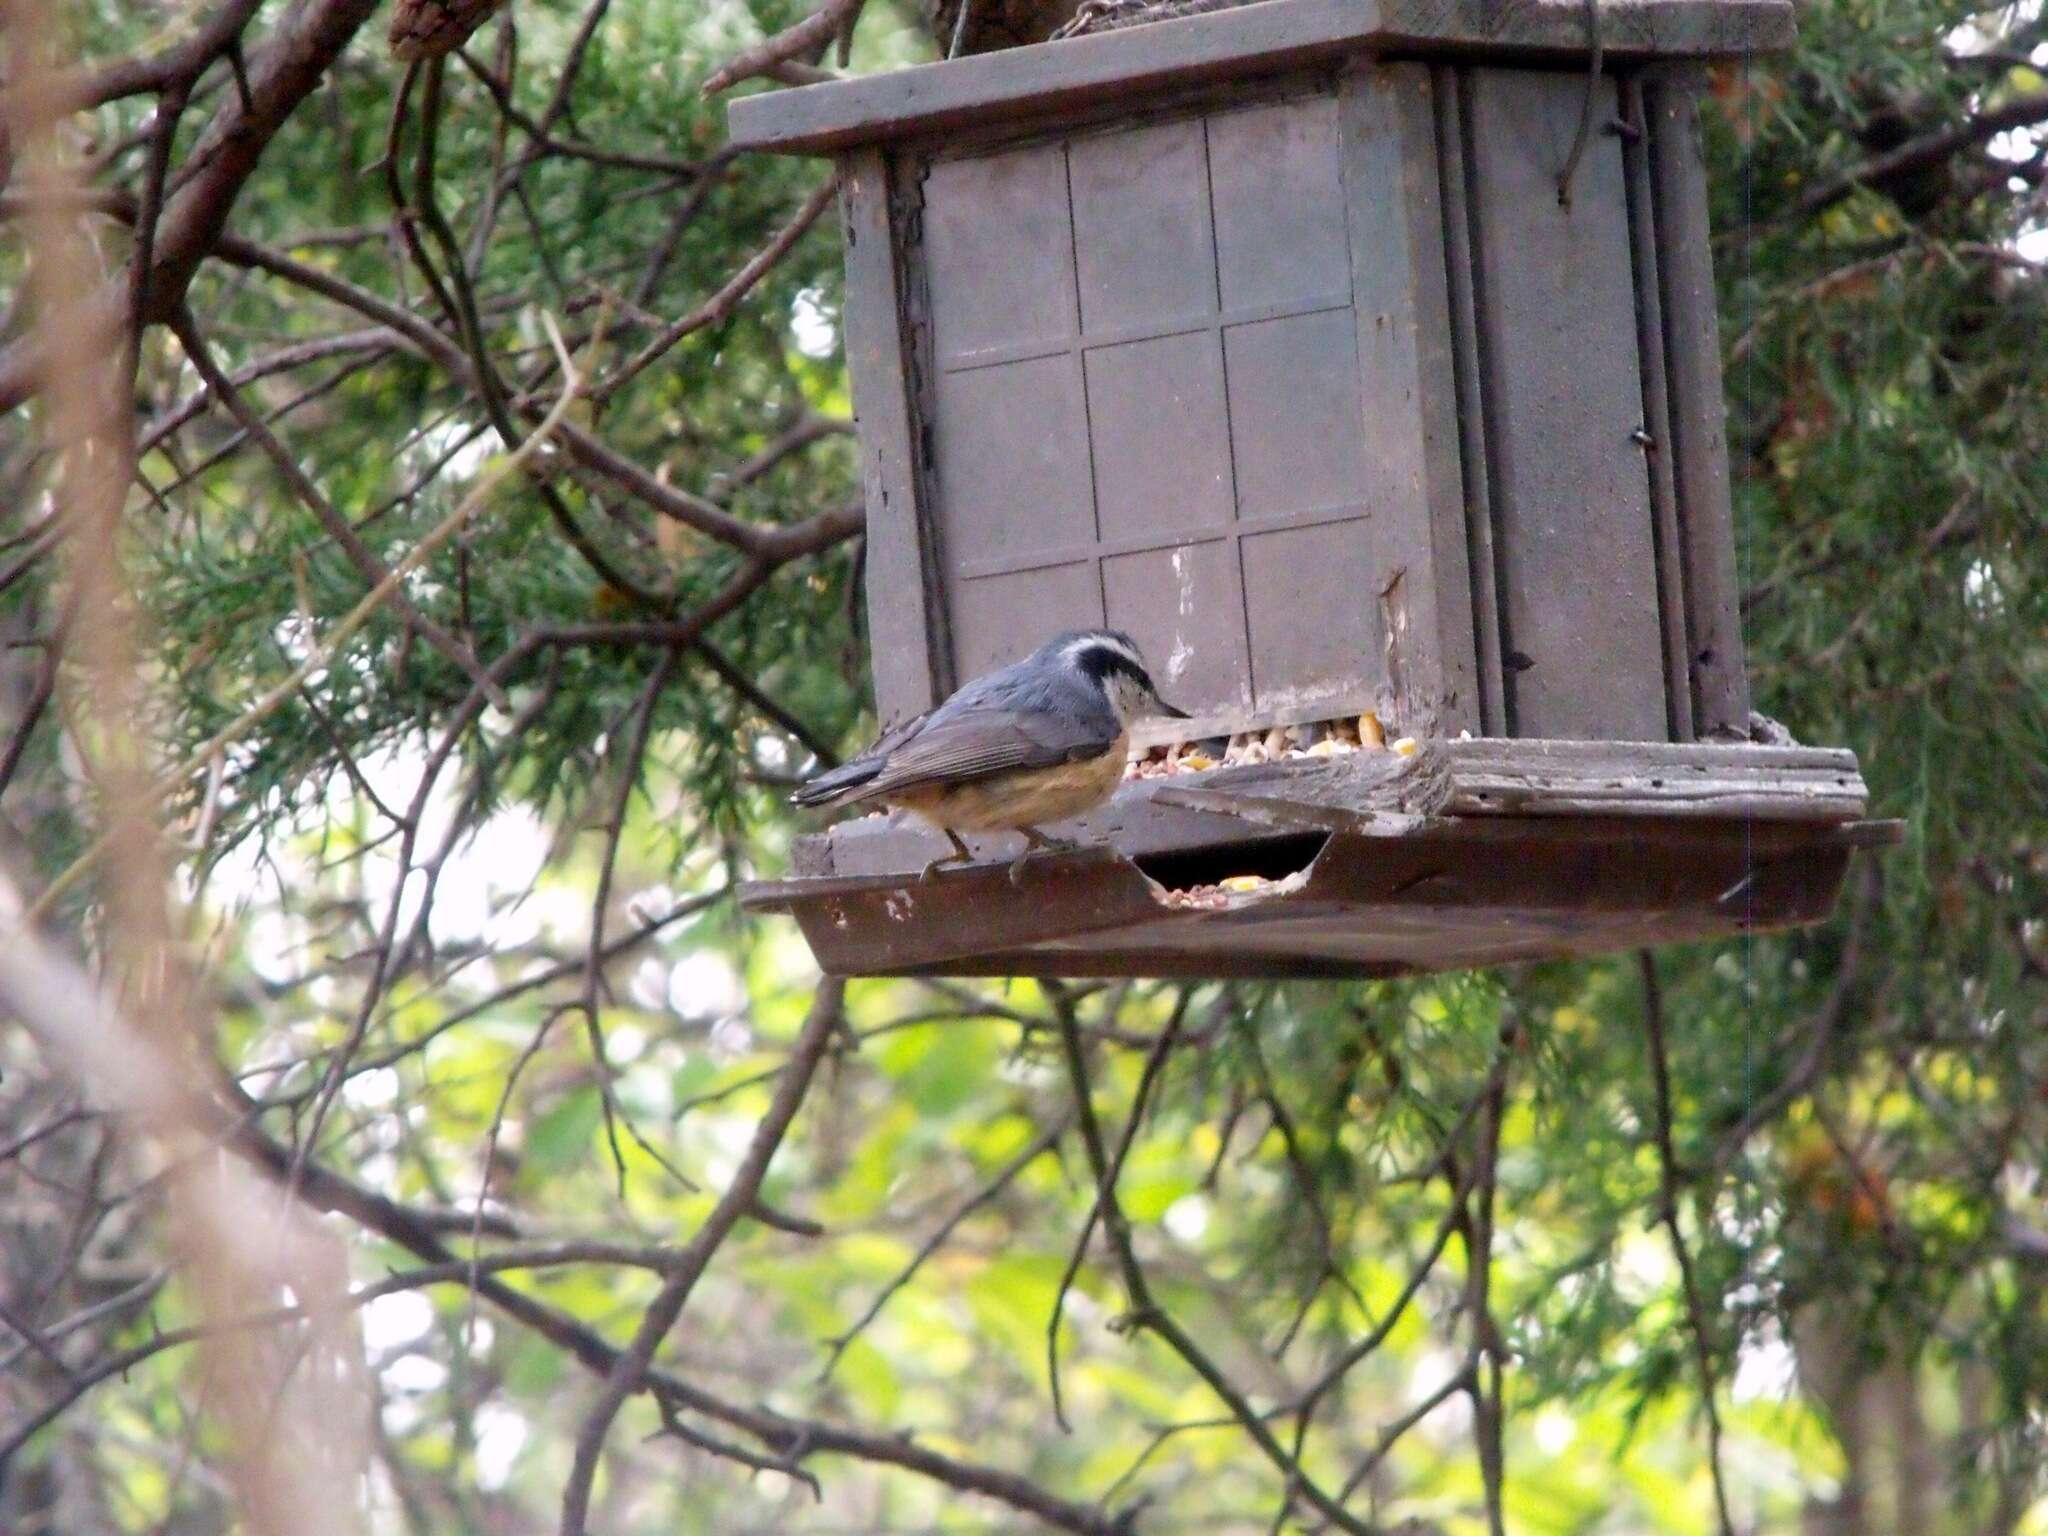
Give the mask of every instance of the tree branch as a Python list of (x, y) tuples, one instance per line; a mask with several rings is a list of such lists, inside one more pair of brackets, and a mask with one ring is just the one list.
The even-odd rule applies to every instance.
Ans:
[(1843, 200), (1860, 187), (1938, 164), (1966, 149), (1985, 142), (2008, 130), (2048, 121), (2048, 91), (2025, 94), (1954, 125), (1920, 136), (1813, 185), (1795, 202), (1787, 218), (1807, 219)]
[(1723, 1474), (1721, 1422), (1716, 1399), (1717, 1387), (1710, 1330), (1696, 1269), (1680, 1226), (1678, 1212), (1679, 1166), (1674, 1146), (1671, 1080), (1666, 1042), (1663, 997), (1653, 953), (1646, 949), (1638, 952), (1638, 964), (1643, 987), (1646, 1034), (1652, 1075), (1655, 1137), (1661, 1183), (1657, 1217), (1668, 1232), (1679, 1273), (1708, 1431), (1708, 1462), (1721, 1536), (1734, 1536), (1735, 1530)]
[[(238, 197), (272, 139), (375, 10), (378, 0), (302, 0), (284, 17), (248, 70), (249, 97), (227, 100), (182, 163), (178, 188), (166, 201), (153, 245), (144, 322), (161, 323), (174, 315), (199, 264), (215, 248)], [(126, 278), (103, 287), (84, 309), (70, 333), (59, 339), (42, 328), (0, 350), (0, 415), (17, 407), (38, 389), (49, 349), (57, 344), (86, 353), (110, 351), (125, 326), (131, 284)], [(236, 13), (248, 0), (233, 0), (227, 11)]]
[(577, 1436), (572, 1464), (564, 1492), (560, 1536), (583, 1536), (599, 1456), (606, 1435), (626, 1397), (644, 1388), (653, 1354), (681, 1314), (696, 1283), (731, 1229), (756, 1205), (769, 1165), (805, 1097), (817, 1065), (838, 1028), (845, 983), (828, 977), (821, 982), (768, 1110), (758, 1125), (728, 1189), (695, 1237), (670, 1265), (662, 1288), (644, 1313), (631, 1345), (614, 1360)]

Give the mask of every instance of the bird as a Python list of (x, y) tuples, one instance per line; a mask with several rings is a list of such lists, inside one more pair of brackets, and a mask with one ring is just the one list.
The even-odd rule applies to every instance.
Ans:
[(931, 710), (885, 732), (865, 754), (807, 780), (789, 798), (800, 807), (836, 807), (879, 803), (910, 812), (945, 834), (955, 850), (926, 864), (921, 881), (949, 865), (972, 862), (974, 856), (958, 834), (963, 831), (1016, 831), (1027, 845), (1008, 871), (1014, 885), (1034, 852), (1063, 847), (1042, 832), (1041, 824), (1075, 816), (1107, 801), (1122, 778), (1132, 722), (1147, 717), (1190, 718), (1160, 697), (1136, 644), (1124, 633), (1108, 628), (1059, 633), (1022, 660), (972, 680)]

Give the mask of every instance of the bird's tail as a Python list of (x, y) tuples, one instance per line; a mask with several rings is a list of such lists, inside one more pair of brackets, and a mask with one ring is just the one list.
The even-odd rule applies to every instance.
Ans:
[(878, 776), (887, 765), (890, 753), (915, 734), (931, 715), (929, 710), (889, 727), (864, 754), (838, 767), (814, 776), (791, 794), (790, 803), (803, 807), (818, 807), (860, 798), (859, 791)]
[(789, 797), (792, 804), (802, 807), (815, 807), (829, 805), (851, 796), (880, 773), (882, 763), (872, 758), (862, 758), (815, 776), (796, 789)]

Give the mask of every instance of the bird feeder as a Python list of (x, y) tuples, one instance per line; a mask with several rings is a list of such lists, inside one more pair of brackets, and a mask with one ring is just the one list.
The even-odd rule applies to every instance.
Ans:
[(1063, 628), (1111, 624), (1136, 638), (1193, 738), (1371, 715), (1407, 747), (1131, 781), (1103, 810), (1059, 830), (1083, 850), (1033, 863), (1013, 889), (994, 841), (988, 864), (917, 881), (944, 841), (911, 822), (869, 817), (799, 843), (791, 879), (749, 888), (753, 907), (793, 911), (825, 968), (840, 973), (1239, 975), (1386, 974), (1608, 950), (1813, 921), (1833, 906), (1852, 848), (1892, 834), (1871, 822), (1852, 753), (1754, 743), (1743, 663), (1697, 95), (1705, 61), (1785, 46), (1793, 32), (1786, 0), (1267, 0), (1017, 49), (740, 99), (729, 110), (736, 147), (832, 155), (841, 174), (847, 340), (866, 483), (868, 612), (879, 715), (904, 720)]

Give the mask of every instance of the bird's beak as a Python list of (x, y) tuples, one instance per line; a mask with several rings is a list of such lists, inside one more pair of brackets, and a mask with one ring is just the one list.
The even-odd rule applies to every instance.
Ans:
[(1155, 694), (1154, 703), (1159, 714), (1166, 718), (1183, 720), (1193, 718), (1189, 713), (1172, 705)]

